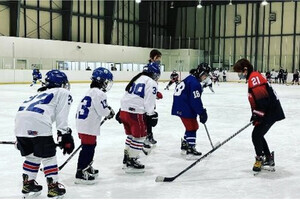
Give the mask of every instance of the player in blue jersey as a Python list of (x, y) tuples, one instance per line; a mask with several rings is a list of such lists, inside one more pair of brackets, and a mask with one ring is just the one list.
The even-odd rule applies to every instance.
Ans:
[(33, 79), (32, 84), (29, 86), (32, 86), (37, 83), (36, 82), (38, 79), (40, 83), (41, 82), (42, 82), (41, 78), (42, 80), (42, 75), (39, 70), (40, 69), (33, 69), (32, 75)]
[(205, 108), (203, 108), (201, 97), (203, 90), (200, 82), (206, 79), (210, 70), (210, 68), (207, 63), (200, 63), (197, 68), (190, 71), (190, 75), (183, 80), (176, 86), (173, 98), (172, 114), (180, 117), (182, 122), (184, 125), (186, 130), (184, 135), (184, 139), (182, 139), (181, 146), (182, 153), (186, 154), (186, 159), (196, 159), (203, 154), (195, 149), (196, 144), (196, 132), (199, 127), (197, 120), (197, 117), (199, 114), (200, 122), (204, 124), (207, 120), (207, 113)]

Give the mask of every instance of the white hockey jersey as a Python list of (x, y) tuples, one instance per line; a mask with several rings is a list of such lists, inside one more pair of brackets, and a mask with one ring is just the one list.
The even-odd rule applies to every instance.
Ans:
[(24, 101), (22, 105), (20, 106), (15, 119), (15, 135), (19, 137), (25, 137), (48, 136), (52, 136), (52, 124), (56, 121), (56, 128), (62, 132), (62, 134), (66, 133), (68, 126), (68, 117), (70, 109), (71, 104), (73, 100), (69, 90), (62, 88), (52, 88), (45, 91), (41, 92), (36, 95), (29, 98), (29, 100)]
[(212, 84), (211, 77), (209, 76), (207, 76), (206, 79), (205, 79), (202, 81), (201, 82), (202, 88), (203, 86), (207, 86), (211, 84)]
[(122, 111), (126, 111), (131, 113), (142, 114), (147, 113), (147, 115), (151, 115), (154, 114), (156, 101), (156, 95), (158, 86), (156, 81), (155, 81), (149, 77), (144, 75), (143, 75), (137, 79), (133, 84), (129, 91), (125, 93), (125, 94), (121, 100), (121, 109)]
[(110, 109), (108, 108), (107, 101), (107, 95), (101, 90), (97, 88), (91, 88), (86, 94), (84, 98), (81, 101), (77, 109), (76, 116), (76, 126), (78, 133), (82, 133), (90, 135), (100, 135), (100, 124), (103, 116), (108, 116), (110, 113)]

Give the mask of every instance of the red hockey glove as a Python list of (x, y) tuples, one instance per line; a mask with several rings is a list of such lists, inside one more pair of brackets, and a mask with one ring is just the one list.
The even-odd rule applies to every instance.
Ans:
[(163, 96), (161, 92), (157, 92), (156, 96), (156, 100), (157, 98), (158, 100), (163, 98)]

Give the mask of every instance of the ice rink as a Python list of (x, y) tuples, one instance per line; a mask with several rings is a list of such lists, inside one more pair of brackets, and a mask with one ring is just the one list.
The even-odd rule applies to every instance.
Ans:
[[(75, 199), (111, 199), (205, 199), (209, 198), (230, 199), (300, 198), (300, 134), (299, 130), (300, 104), (300, 86), (273, 85), (281, 103), (286, 116), (285, 120), (275, 123), (266, 136), (270, 149), (275, 151), (276, 172), (263, 171), (257, 176), (253, 176), (252, 169), (254, 161), (254, 150), (251, 140), (252, 125), (231, 140), (195, 166), (171, 183), (155, 183), (156, 176), (173, 176), (179, 173), (193, 162), (185, 160), (180, 153), (180, 139), (184, 133), (184, 128), (179, 118), (170, 115), (174, 85), (167, 91), (163, 90), (167, 83), (159, 83), (159, 89), (165, 97), (157, 102), (157, 111), (159, 115), (159, 123), (153, 130), (157, 145), (148, 156), (141, 155), (141, 161), (146, 167), (146, 172), (142, 174), (125, 174), (122, 169), (123, 150), (125, 139), (123, 128), (116, 120), (106, 121), (101, 128), (101, 134), (98, 138), (93, 167), (100, 170), (100, 174), (95, 185), (78, 185), (74, 184), (78, 154), (74, 156), (68, 164), (59, 173), (60, 182), (65, 185), (67, 192), (65, 198)], [(214, 85), (215, 95), (207, 87), (202, 96), (203, 104), (207, 108), (208, 116), (207, 126), (213, 143), (222, 142), (248, 123), (251, 115), (247, 95), (247, 85), (243, 83), (220, 83), (220, 86)], [(38, 86), (30, 87), (26, 85), (0, 85), (0, 121), (0, 141), (14, 141), (14, 118), (20, 104), (30, 96), (34, 94)], [(0, 190), (0, 199), (21, 199), (22, 179), (22, 167), (23, 159), (13, 145), (0, 144), (0, 169), (1, 173)], [(89, 88), (89, 84), (71, 84), (71, 92), (74, 99), (69, 117), (70, 126), (73, 130), (76, 148), (80, 144), (75, 127), (75, 112), (81, 99)], [(118, 111), (121, 97), (123, 96), (126, 83), (115, 83), (108, 93), (108, 104)], [(204, 154), (212, 149), (203, 125), (199, 123), (200, 127), (197, 133), (197, 149)], [(41, 171), (36, 181), (44, 187), (40, 198), (47, 198), (47, 188), (46, 181)], [(69, 156), (63, 156), (61, 150), (57, 148), (58, 165), (62, 164)], [(56, 138), (56, 128), (53, 131)]]

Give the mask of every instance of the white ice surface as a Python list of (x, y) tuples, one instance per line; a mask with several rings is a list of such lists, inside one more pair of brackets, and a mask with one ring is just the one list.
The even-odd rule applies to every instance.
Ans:
[[(156, 176), (174, 176), (190, 165), (193, 161), (187, 161), (180, 154), (180, 139), (184, 133), (184, 128), (179, 118), (170, 115), (174, 85), (167, 91), (162, 90), (167, 83), (160, 83), (159, 87), (164, 96), (162, 100), (157, 101), (157, 111), (159, 115), (159, 123), (154, 129), (154, 136), (158, 143), (149, 156), (141, 155), (141, 161), (146, 167), (146, 173), (135, 175), (125, 174), (122, 169), (123, 150), (125, 138), (123, 127), (114, 120), (106, 121), (101, 128), (101, 135), (97, 140), (98, 144), (96, 148), (93, 166), (101, 171), (95, 185), (75, 185), (74, 180), (78, 155), (74, 156), (71, 160), (59, 174), (60, 182), (65, 185), (67, 192), (65, 198), (106, 199), (110, 198), (143, 199), (203, 199), (207, 198), (234, 199), (238, 198), (247, 199), (260, 198), (300, 198), (300, 141), (299, 124), (300, 102), (300, 86), (273, 85), (280, 99), (286, 116), (285, 120), (276, 123), (269, 131), (266, 136), (270, 149), (275, 151), (276, 172), (264, 172), (254, 177), (251, 170), (254, 162), (254, 150), (251, 140), (252, 125), (171, 183), (155, 183)], [(250, 116), (250, 108), (247, 98), (247, 85), (243, 83), (221, 83), (219, 87), (214, 85), (215, 95), (206, 87), (202, 97), (204, 105), (208, 112), (207, 126), (213, 143), (222, 142), (248, 123)], [(0, 85), (0, 141), (14, 141), (14, 118), (17, 110), (21, 103), (36, 91), (37, 85), (32, 88), (27, 85)], [(22, 178), (22, 164), (24, 160), (13, 145), (0, 144), (0, 198), (11, 199), (21, 198)], [(78, 103), (88, 89), (89, 84), (72, 84), (71, 91), (74, 100), (69, 117), (70, 126), (73, 130), (76, 147), (80, 144), (76, 131), (74, 117)], [(120, 103), (120, 99), (123, 95), (126, 83), (115, 83), (108, 93), (108, 103), (117, 111)], [(211, 148), (203, 125), (199, 123), (200, 127), (197, 133), (197, 149), (204, 153), (208, 152)], [(45, 178), (40, 172), (36, 181), (44, 187), (40, 198), (47, 198), (47, 188)], [(62, 164), (68, 157), (62, 155), (61, 150), (57, 149), (58, 165)]]

